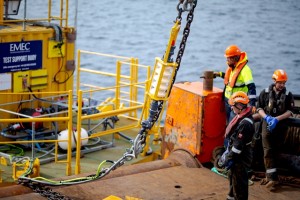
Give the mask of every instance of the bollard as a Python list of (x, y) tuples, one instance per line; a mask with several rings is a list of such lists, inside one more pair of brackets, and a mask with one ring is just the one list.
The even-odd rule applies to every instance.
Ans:
[(211, 91), (213, 90), (213, 86), (214, 72), (212, 71), (204, 71), (203, 75), (199, 78), (203, 78), (203, 91)]

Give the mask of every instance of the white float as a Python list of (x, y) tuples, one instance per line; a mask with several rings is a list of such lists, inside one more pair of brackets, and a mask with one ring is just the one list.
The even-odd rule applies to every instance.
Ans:
[[(71, 134), (72, 134), (71, 137), (72, 141), (71, 146), (72, 149), (76, 148), (76, 144), (78, 140), (77, 139), (77, 131), (72, 131)], [(68, 130), (62, 130), (58, 135), (58, 140), (68, 140)], [(58, 142), (59, 147), (64, 150), (67, 150), (68, 143), (65, 141), (61, 142)], [(88, 136), (88, 134), (86, 130), (82, 128), (81, 129), (81, 139), (83, 138), (87, 138)], [(88, 143), (88, 139), (84, 139), (86, 140), (81, 140), (81, 147), (87, 144)], [(74, 141), (76, 140), (76, 142)], [(75, 140), (74, 139), (75, 137)]]

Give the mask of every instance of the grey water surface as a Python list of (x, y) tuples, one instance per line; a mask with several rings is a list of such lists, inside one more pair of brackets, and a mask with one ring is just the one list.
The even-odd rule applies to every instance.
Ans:
[[(226, 66), (224, 55), (224, 51), (229, 44), (237, 44), (242, 50), (247, 52), (250, 66), (253, 72), (254, 80), (257, 86), (257, 94), (272, 82), (271, 77), (274, 70), (280, 68), (287, 71), (289, 78), (286, 87), (295, 94), (300, 94), (300, 0), (225, 0), (214, 0), (204, 1), (198, 0), (193, 20), (180, 69), (177, 75), (176, 81), (199, 81), (203, 71), (210, 70), (225, 71)], [(161, 57), (166, 47), (171, 27), (178, 14), (176, 7), (178, 0), (111, 0), (91, 1), (79, 0), (78, 25), (78, 33), (77, 48), (85, 49), (139, 58), (140, 63), (153, 66), (155, 57)], [(214, 85), (223, 88), (222, 79), (216, 79)], [(183, 13), (182, 23), (184, 27), (187, 13)], [(181, 35), (177, 38), (181, 41)]]
[[(198, 0), (186, 47), (176, 81), (200, 81), (200, 77), (204, 70), (212, 70), (225, 71), (226, 67), (224, 51), (228, 45), (235, 44), (248, 53), (249, 65), (253, 72), (253, 76), (257, 87), (257, 94), (272, 82), (271, 77), (274, 70), (280, 68), (287, 71), (289, 78), (286, 87), (295, 94), (300, 94), (300, 0)], [(86, 50), (138, 58), (141, 64), (153, 66), (156, 57), (162, 57), (168, 41), (170, 30), (178, 14), (177, 7), (179, 0), (70, 0), (71, 18), (75, 18), (75, 3), (78, 2), (76, 27), (77, 33), (76, 48)], [(38, 10), (41, 5), (48, 2), (38, 0), (31, 7)], [(97, 61), (89, 60), (85, 65), (98, 69)], [(215, 79), (214, 85), (223, 89), (223, 79)], [(185, 25), (187, 13), (183, 13), (182, 24)], [(179, 34), (178, 41), (182, 40)]]

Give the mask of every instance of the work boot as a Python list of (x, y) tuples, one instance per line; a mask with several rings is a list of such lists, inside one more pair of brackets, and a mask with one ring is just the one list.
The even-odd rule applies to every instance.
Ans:
[(266, 178), (262, 178), (264, 179), (261, 179), (260, 184), (261, 185), (265, 185), (270, 181)]
[(266, 184), (266, 188), (270, 191), (271, 191), (271, 192), (276, 190), (278, 187), (279, 183), (280, 182), (271, 180), (267, 182), (269, 183)]

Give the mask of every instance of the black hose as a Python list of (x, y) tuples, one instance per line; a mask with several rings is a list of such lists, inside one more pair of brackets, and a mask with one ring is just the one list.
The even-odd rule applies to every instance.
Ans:
[(133, 139), (126, 135), (120, 132), (117, 132), (117, 134), (129, 141), (133, 141)]

